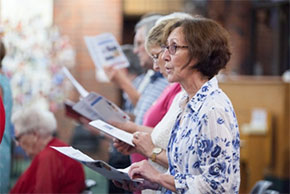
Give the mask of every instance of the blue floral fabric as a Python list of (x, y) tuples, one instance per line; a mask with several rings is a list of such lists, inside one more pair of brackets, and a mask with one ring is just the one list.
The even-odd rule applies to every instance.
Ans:
[[(168, 148), (169, 173), (174, 176), (177, 193), (238, 193), (240, 182), (240, 140), (237, 119), (232, 105), (230, 100), (218, 86), (217, 79), (214, 77), (203, 85), (195, 95), (188, 103), (182, 102), (185, 106), (181, 108), (180, 113), (172, 130)], [(172, 193), (167, 190), (166, 193)]]

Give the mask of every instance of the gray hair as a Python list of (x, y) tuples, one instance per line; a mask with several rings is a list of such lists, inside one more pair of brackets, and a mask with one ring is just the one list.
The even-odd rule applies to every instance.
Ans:
[(121, 45), (121, 48), (123, 52), (128, 60), (130, 65), (129, 65), (128, 69), (127, 67), (129, 73), (137, 75), (141, 75), (139, 74), (143, 73), (143, 69), (140, 65), (140, 62), (138, 57), (133, 51), (134, 48), (133, 45), (129, 44), (124, 44), (126, 45)]
[(145, 37), (147, 36), (151, 28), (155, 25), (156, 21), (162, 17), (161, 15), (152, 15), (141, 19), (135, 26), (135, 30), (136, 32), (139, 28), (144, 27)]
[(19, 110), (12, 115), (12, 122), (14, 123), (15, 129), (19, 134), (27, 132), (33, 131), (37, 132), (42, 135), (51, 135), (56, 131), (57, 123), (54, 114), (48, 110), (35, 105), (33, 105), (26, 108), (21, 108), (23, 109)]
[(193, 16), (187, 13), (183, 12), (173, 12), (173, 13), (166, 15), (162, 17), (161, 17), (157, 20), (155, 25), (159, 25), (162, 22), (167, 20), (176, 19), (192, 19), (193, 17)]

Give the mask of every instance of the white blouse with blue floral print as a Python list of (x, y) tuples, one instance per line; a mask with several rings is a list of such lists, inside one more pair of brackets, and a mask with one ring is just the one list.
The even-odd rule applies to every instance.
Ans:
[[(172, 130), (170, 140), (168, 146), (169, 173), (174, 176), (177, 193), (238, 193), (240, 182), (240, 140), (237, 119), (231, 102), (222, 90), (218, 86), (216, 76), (203, 85), (195, 95), (186, 105), (183, 109), (183, 114), (180, 113)], [(171, 193), (168, 189), (165, 193)]]

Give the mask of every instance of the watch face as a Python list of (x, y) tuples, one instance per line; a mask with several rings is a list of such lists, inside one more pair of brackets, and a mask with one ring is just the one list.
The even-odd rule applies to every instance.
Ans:
[(153, 153), (158, 154), (162, 151), (162, 148), (156, 147), (153, 149)]

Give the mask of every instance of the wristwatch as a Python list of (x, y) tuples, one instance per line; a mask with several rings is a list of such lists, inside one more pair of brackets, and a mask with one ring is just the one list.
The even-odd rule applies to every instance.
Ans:
[(152, 152), (152, 156), (151, 154), (150, 159), (154, 162), (156, 162), (156, 156), (162, 152), (162, 148), (156, 147), (154, 147)]

